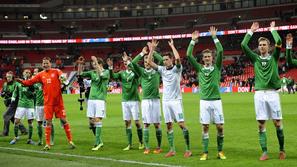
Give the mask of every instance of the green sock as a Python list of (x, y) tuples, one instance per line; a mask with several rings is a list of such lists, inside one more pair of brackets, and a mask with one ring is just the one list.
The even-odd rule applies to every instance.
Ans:
[(38, 137), (40, 142), (42, 142), (42, 136), (43, 132), (42, 125), (38, 124), (37, 129)]
[(204, 135), (203, 133), (202, 138), (203, 152), (206, 153), (208, 153), (208, 149), (209, 137), (208, 133), (205, 134)]
[(264, 132), (259, 132), (259, 141), (261, 148), (263, 152), (267, 152), (267, 142), (266, 131), (262, 131)]
[(95, 145), (99, 145), (102, 141), (101, 140), (101, 131), (102, 127), (96, 127), (96, 131), (95, 140)]
[(146, 149), (149, 149), (149, 129), (148, 128), (144, 128), (143, 132), (144, 138), (144, 144)]
[(33, 125), (32, 124), (28, 126), (29, 131), (28, 138), (28, 139), (32, 139), (33, 129)]
[(54, 133), (55, 135), (54, 131), (55, 133), (54, 126), (52, 123), (51, 130), (51, 143), (54, 143), (54, 138), (55, 136)]
[(284, 138), (283, 129), (281, 128), (276, 128), (277, 136), (279, 144), (279, 147), (280, 151), (284, 151)]
[(189, 133), (188, 129), (183, 129), (183, 135), (185, 140), (186, 146), (186, 150), (190, 150), (190, 144), (189, 137)]
[(140, 143), (143, 143), (143, 133), (142, 128), (138, 128), (137, 131), (138, 138)]
[(157, 128), (159, 129), (156, 129), (156, 134), (157, 142), (159, 149), (161, 147), (162, 137), (162, 132), (161, 128)]
[(217, 148), (219, 152), (223, 150), (224, 136), (225, 135), (222, 135), (218, 134), (217, 139)]
[(132, 129), (130, 128), (126, 128), (126, 133), (128, 141), (128, 144), (131, 145), (132, 145)]
[(15, 137), (18, 137), (19, 125), (15, 125), (14, 127), (14, 131)]
[(167, 132), (167, 136), (170, 148), (170, 151), (175, 151), (174, 140), (174, 134), (172, 129), (171, 131)]

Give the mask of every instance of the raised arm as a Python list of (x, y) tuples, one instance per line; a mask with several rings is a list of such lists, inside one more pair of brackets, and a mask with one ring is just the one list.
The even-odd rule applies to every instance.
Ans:
[(216, 65), (220, 70), (222, 66), (223, 54), (223, 48), (221, 44), (216, 35), (217, 33), (217, 29), (213, 26), (211, 26), (209, 30), (210, 33), (215, 44), (216, 48)]
[(157, 64), (162, 65), (163, 65), (163, 58), (160, 53), (159, 53), (155, 51), (154, 50), (153, 55), (154, 58), (157, 62)]
[[(120, 79), (120, 75), (121, 77), (120, 72), (116, 73), (113, 72), (113, 60), (109, 58), (108, 57), (107, 62), (110, 75), (111, 78), (116, 79)], [(126, 54), (125, 51), (124, 54)]]
[(250, 30), (248, 30), (247, 34), (245, 36), (241, 44), (242, 49), (245, 54), (250, 58), (253, 63), (254, 63), (257, 57), (257, 54), (252, 51), (248, 46), (248, 43), (252, 36), (255, 31), (256, 33), (256, 31), (259, 27), (259, 23), (257, 22), (253, 22), (253, 23)]
[(168, 43), (172, 50), (176, 61), (176, 67), (179, 68), (181, 67), (181, 61), (180, 56), (176, 48), (175, 48), (173, 39), (170, 39), (170, 41), (168, 41)]
[(275, 43), (275, 48), (273, 54), (272, 54), (274, 58), (278, 60), (280, 56), (281, 49), (282, 43), (282, 41), (279, 35), (275, 29), (275, 21), (272, 21), (270, 24), (270, 30), (273, 36)]
[(287, 34), (286, 39), (286, 60), (289, 66), (292, 66), (297, 67), (297, 60), (292, 58), (292, 53), (293, 55), (292, 48), (293, 42), (293, 38), (292, 34)]
[(137, 64), (136, 64), (133, 62), (128, 62), (128, 65), (134, 73), (138, 76), (142, 76), (143, 72), (144, 74), (144, 69)]
[(282, 42), (282, 41), (279, 35), (275, 29), (275, 21), (272, 21), (270, 24), (270, 30), (273, 36), (275, 43), (276, 46), (280, 48), (281, 48)]
[[(154, 50), (153, 55), (154, 60), (156, 60), (157, 64), (162, 66), (163, 64), (163, 58), (160, 53), (159, 54), (156, 50), (155, 52)], [(152, 46), (152, 43), (151, 42), (147, 42), (148, 49), (149, 48), (153, 47)]]
[(138, 54), (132, 61), (132, 62), (136, 64), (142, 59), (144, 55), (148, 54), (148, 47), (146, 46), (142, 49), (141, 53)]
[(195, 58), (194, 59), (192, 52), (193, 54), (193, 49), (195, 45), (196, 42), (198, 42), (199, 33), (198, 31), (194, 31), (192, 34), (192, 39), (187, 49), (187, 53), (186, 54), (189, 61), (196, 71), (197, 73), (200, 70), (201, 66), (199, 63), (198, 64)]
[(137, 63), (133, 62), (133, 60), (130, 62), (128, 57), (127, 54), (123, 54), (122, 60), (123, 58), (123, 60), (128, 62), (127, 63), (128, 66), (136, 75), (141, 76), (143, 72), (143, 68), (140, 67)]
[(80, 76), (83, 71), (85, 60), (83, 56), (80, 56), (76, 62), (78, 67), (76, 68), (78, 68), (77, 72), (78, 76), (79, 74)]
[(153, 39), (151, 45), (150, 51), (148, 55), (148, 63), (152, 68), (157, 69), (158, 67), (158, 65), (154, 63), (153, 59), (152, 61), (153, 54), (155, 50), (158, 45), (159, 42), (157, 40)]

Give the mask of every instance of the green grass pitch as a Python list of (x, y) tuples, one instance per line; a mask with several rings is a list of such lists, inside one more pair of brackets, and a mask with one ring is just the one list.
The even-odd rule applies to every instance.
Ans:
[[(164, 158), (165, 153), (168, 151), (168, 145), (166, 131), (164, 123), (162, 121), (163, 136), (162, 145), (163, 153), (159, 155), (150, 154), (148, 155), (143, 155), (143, 150), (138, 150), (137, 136), (135, 127), (133, 124), (133, 139), (134, 149), (130, 151), (121, 151), (127, 144), (125, 133), (124, 123), (122, 119), (121, 104), (121, 95), (108, 95), (107, 102), (107, 117), (103, 122), (103, 139), (104, 145), (103, 149), (95, 152), (91, 151), (94, 141), (93, 135), (88, 128), (88, 121), (85, 111), (79, 111), (79, 104), (77, 101), (78, 95), (65, 95), (64, 100), (68, 119), (70, 123), (74, 141), (77, 146), (76, 150), (69, 150), (64, 132), (58, 120), (54, 120), (55, 126), (55, 144), (49, 152), (51, 154), (41, 152), (42, 147), (29, 145), (25, 144), (27, 136), (22, 136), (16, 145), (9, 145), (9, 141), (12, 139), (13, 131), (13, 126), (11, 126), (10, 137), (0, 137), (0, 166), (5, 167), (19, 166), (24, 167), (40, 166), (44, 167), (51, 166), (71, 166), (73, 167), (80, 166), (167, 166), (221, 166), (295, 166), (297, 161), (297, 154), (296, 150), (297, 146), (296, 129), (297, 105), (296, 101), (297, 95), (280, 95), (284, 120), (285, 147), (287, 155), (287, 159), (283, 161), (278, 160), (278, 144), (275, 129), (271, 121), (267, 122), (268, 148), (270, 159), (262, 163), (258, 159), (261, 153), (258, 141), (258, 134), (257, 123), (255, 120), (253, 97), (253, 93), (228, 93), (222, 95), (223, 106), (225, 119), (225, 137), (224, 150), (228, 160), (220, 160), (216, 159), (216, 133), (214, 124), (210, 128), (209, 160), (205, 161), (199, 161), (199, 156), (202, 150), (201, 141), (201, 127), (199, 123), (199, 96), (196, 94), (184, 94), (183, 97), (185, 118), (190, 134), (190, 140), (193, 156), (187, 160), (183, 156), (185, 146), (182, 133), (176, 124), (174, 129), (175, 141), (177, 156), (169, 158)], [(153, 149), (156, 144), (155, 131), (152, 126), (150, 129), (150, 144)], [(34, 141), (37, 141), (37, 131), (35, 122), (33, 136)], [(5, 109), (1, 100), (0, 108), (2, 113)], [(3, 121), (2, 117), (0, 123), (2, 128)]]

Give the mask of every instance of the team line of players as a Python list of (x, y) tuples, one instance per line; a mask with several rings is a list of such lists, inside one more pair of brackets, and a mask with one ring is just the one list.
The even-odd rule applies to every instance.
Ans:
[[(125, 121), (128, 144), (123, 150), (127, 151), (132, 148), (132, 120), (135, 121), (139, 143), (139, 149), (144, 149), (144, 154), (151, 154), (151, 148), (149, 142), (149, 126), (153, 124), (156, 131), (157, 145), (152, 153), (158, 154), (162, 152), (161, 145), (162, 140), (160, 99), (159, 88), (161, 76), (163, 85), (162, 108), (164, 118), (167, 128), (167, 137), (170, 148), (165, 157), (173, 157), (176, 153), (174, 142), (173, 123), (177, 122), (182, 131), (185, 142), (185, 148), (184, 157), (189, 158), (192, 154), (190, 148), (189, 131), (185, 123), (180, 85), (182, 68), (180, 57), (172, 39), (168, 43), (173, 53), (167, 53), (162, 56), (155, 51), (158, 44), (158, 40), (152, 40), (143, 48), (141, 53), (132, 60), (125, 52), (122, 57), (126, 69), (117, 73), (113, 72), (113, 63), (109, 58), (107, 62), (109, 69), (103, 69), (103, 60), (94, 56), (91, 57), (94, 70), (84, 72), (83, 61), (78, 66), (78, 76), (91, 79), (91, 87), (87, 107), (87, 116), (89, 120), (91, 129), (95, 137), (95, 145), (91, 150), (95, 151), (103, 147), (102, 134), (103, 119), (106, 115), (106, 105), (107, 87), (110, 77), (122, 81), (122, 104), (123, 120)], [(258, 23), (254, 22), (245, 36), (241, 45), (244, 52), (250, 59), (254, 65), (255, 73), (255, 94), (254, 98), (256, 118), (259, 124), (259, 140), (262, 151), (261, 160), (268, 160), (266, 131), (265, 124), (266, 120), (272, 119), (275, 126), (280, 147), (279, 159), (285, 159), (284, 138), (282, 123), (282, 115), (279, 97), (277, 91), (281, 86), (277, 65), (280, 54), (282, 41), (275, 28), (274, 20), (270, 25), (270, 30), (275, 42), (275, 48), (272, 54), (269, 54), (270, 42), (267, 38), (262, 37), (258, 38), (258, 47), (260, 55), (252, 51), (248, 46), (248, 42), (259, 27)], [(223, 55), (223, 48), (216, 35), (217, 31), (216, 27), (210, 27), (209, 31), (215, 44), (216, 50), (215, 54), (209, 49), (202, 51), (202, 58), (203, 64), (198, 63), (192, 54), (194, 47), (198, 42), (199, 34), (196, 30), (192, 35), (192, 39), (187, 50), (187, 58), (194, 68), (199, 78), (200, 94), (200, 122), (202, 126), (202, 144), (203, 152), (199, 160), (208, 160), (209, 126), (211, 122), (215, 123), (217, 130), (217, 158), (226, 159), (223, 149), (224, 137), (224, 118), (221, 99), (219, 90)], [(60, 86), (64, 79), (60, 70), (52, 69), (49, 58), (44, 58), (42, 63), (44, 70), (31, 78), (24, 70), (24, 80), (16, 79), (20, 83), (18, 91), (20, 98), (15, 116), (17, 120), (15, 124), (15, 137), (10, 144), (16, 144), (18, 127), (21, 118), (26, 115), (29, 123), (29, 143), (32, 136), (32, 123), (34, 111), (30, 93), (30, 86), (40, 83), (44, 98), (43, 106), (36, 107), (39, 117), (38, 122), (42, 121), (42, 116), (46, 121), (45, 135), (46, 141), (45, 150), (49, 150), (51, 144), (50, 140), (51, 136), (53, 114), (60, 119), (64, 127), (67, 138), (71, 148), (75, 148), (72, 138), (69, 124), (66, 119)], [(288, 63), (297, 66), (297, 61), (291, 58), (293, 38), (289, 34), (286, 39), (287, 48), (286, 52)], [(141, 113), (144, 128), (140, 125), (139, 99), (138, 87), (140, 83), (142, 88)], [(144, 58), (144, 68), (137, 63)]]

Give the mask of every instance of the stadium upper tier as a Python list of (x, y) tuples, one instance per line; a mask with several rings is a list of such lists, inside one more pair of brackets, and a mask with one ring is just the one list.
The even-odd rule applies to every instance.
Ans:
[(5, 26), (0, 26), (0, 31), (4, 39), (12, 39), (27, 38), (28, 36), (32, 39), (43, 39), (50, 38), (54, 39), (63, 38), (83, 38), (104, 37), (111, 36), (116, 37), (152, 35), (159, 35), (181, 33), (188, 33), (195, 29), (202, 31), (206, 31), (210, 25), (216, 25), (220, 30), (248, 28), (250, 26), (250, 22), (257, 20), (263, 23), (268, 27), (270, 20), (276, 20), (278, 25), (287, 25), (296, 23), (297, 8), (295, 3), (288, 3), (286, 4), (276, 5), (253, 8), (230, 10), (222, 10), (213, 12), (195, 13), (178, 14), (138, 17), (89, 18), (87, 19), (82, 18), (78, 19), (68, 18), (70, 19), (49, 18), (45, 20), (37, 19), (11, 19), (10, 17), (1, 19), (0, 23)]

